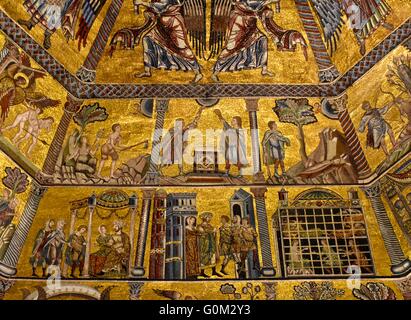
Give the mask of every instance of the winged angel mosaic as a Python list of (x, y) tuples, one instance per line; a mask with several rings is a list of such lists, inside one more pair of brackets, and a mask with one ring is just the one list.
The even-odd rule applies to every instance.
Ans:
[[(279, 0), (266, 0), (262, 1), (248, 0), (212, 0), (209, 42), (207, 47), (206, 24), (206, 0), (165, 0), (146, 2), (135, 0), (136, 14), (141, 7), (145, 7), (144, 15), (146, 20), (141, 26), (121, 29), (113, 37), (111, 41), (111, 55), (116, 48), (127, 49), (133, 49), (142, 42), (144, 54), (144, 72), (136, 76), (141, 77), (150, 77), (152, 69), (160, 69), (190, 71), (194, 73), (193, 83), (202, 79), (203, 75), (198, 59), (208, 60), (217, 57), (213, 69), (212, 79), (217, 82), (219, 73), (252, 69), (262, 69), (261, 74), (265, 76), (273, 75), (267, 68), (268, 54), (268, 39), (265, 33), (272, 39), (276, 45), (278, 50), (295, 51), (298, 44), (302, 47), (305, 57), (307, 57), (307, 45), (302, 35), (296, 30), (286, 30), (277, 25), (273, 19), (274, 13), (269, 4), (275, 4), (279, 12)], [(258, 21), (262, 24), (265, 34), (258, 26)]]
[[(393, 26), (385, 21), (387, 16), (391, 13), (391, 9), (386, 0), (311, 0), (314, 9), (319, 19), (325, 39), (332, 55), (337, 48), (338, 41), (342, 30), (342, 26), (346, 23), (353, 32), (360, 47), (360, 52), (363, 56), (366, 52), (365, 43), (366, 40), (380, 25), (387, 29), (392, 30)], [(344, 15), (348, 18), (344, 21)]]
[[(194, 73), (193, 82), (201, 81), (203, 74), (198, 59), (207, 60), (216, 59), (212, 69), (212, 80), (219, 82), (218, 73), (260, 68), (263, 76), (274, 75), (268, 69), (268, 36), (276, 44), (277, 50), (294, 52), (299, 44), (307, 61), (307, 44), (301, 33), (295, 30), (285, 30), (274, 21), (274, 12), (271, 6), (275, 5), (276, 13), (280, 13), (280, 0), (211, 0), (211, 12), (209, 36), (207, 42), (207, 0), (152, 0), (148, 2), (134, 0), (135, 11), (139, 16), (141, 7), (145, 8), (144, 12), (145, 22), (141, 25), (122, 29), (112, 36), (110, 47), (110, 56), (117, 49), (133, 49), (142, 43), (144, 54), (144, 71), (137, 77), (150, 77), (153, 69), (190, 71)], [(359, 44), (361, 54), (365, 54), (365, 41), (380, 25), (390, 30), (394, 27), (384, 21), (392, 10), (385, 0), (310, 0), (311, 7), (318, 17), (319, 23), (331, 54), (336, 50), (343, 24), (347, 23), (354, 33)], [(108, 0), (24, 0), (24, 6), (31, 16), (28, 20), (19, 19), (19, 23), (29, 29), (39, 24), (44, 30), (44, 40), (43, 45), (47, 50), (51, 47), (51, 35), (60, 28), (67, 40), (78, 40), (78, 50), (86, 46), (89, 32)]]
[(18, 23), (30, 30), (38, 24), (44, 29), (44, 37), (43, 46), (48, 50), (51, 46), (51, 36), (60, 28), (67, 40), (78, 40), (78, 49), (87, 45), (87, 40), (89, 32), (106, 2), (106, 0), (25, 0), (23, 4), (26, 10), (32, 16), (27, 20), (19, 19)]

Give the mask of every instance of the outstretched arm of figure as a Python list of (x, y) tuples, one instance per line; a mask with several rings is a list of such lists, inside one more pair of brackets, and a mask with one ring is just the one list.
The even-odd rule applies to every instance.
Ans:
[(289, 138), (280, 133), (280, 135), (278, 137), (279, 140), (283, 142), (288, 146), (290, 146), (291, 143)]
[(112, 140), (112, 145), (115, 147), (115, 148), (120, 150), (128, 148), (128, 146), (122, 144), (122, 140), (121, 135), (118, 139), (116, 144), (115, 145)]
[(221, 111), (219, 109), (215, 109), (214, 112), (222, 123), (224, 124), (222, 125), (228, 124), (227, 122), (222, 115)]
[[(30, 116), (30, 111), (27, 111), (18, 115), (17, 115), (12, 125), (6, 127), (1, 130), (4, 131), (2, 130), (6, 131), (12, 129), (18, 126), (19, 126), (19, 130), (12, 140), (14, 144), (15, 143), (18, 142), (20, 138), (24, 133), (25, 130), (24, 129), (25, 125), (28, 120)], [(30, 123), (29, 125), (29, 132), (30, 130)]]
[(193, 120), (190, 124), (187, 125), (187, 129), (195, 129), (198, 125), (199, 119), (200, 121), (201, 115), (202, 113), (205, 108), (204, 106), (201, 106), (197, 112)]
[(391, 107), (395, 105), (396, 103), (396, 101), (394, 100), (383, 107), (378, 109), (380, 114), (383, 115), (387, 113)]

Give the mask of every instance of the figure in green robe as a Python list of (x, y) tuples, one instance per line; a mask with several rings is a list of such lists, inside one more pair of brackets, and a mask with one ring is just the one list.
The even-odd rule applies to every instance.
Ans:
[(76, 268), (79, 268), (79, 275), (82, 275), (84, 264), (85, 255), (86, 247), (86, 241), (84, 235), (87, 231), (87, 226), (81, 224), (74, 233), (69, 236), (68, 242), (68, 246), (65, 253), (66, 261), (67, 265), (71, 266), (71, 277), (75, 278), (75, 274)]
[(284, 162), (285, 156), (285, 146), (290, 146), (290, 139), (284, 136), (281, 132), (277, 130), (277, 125), (275, 121), (269, 121), (268, 124), (269, 130), (266, 131), (264, 135), (262, 144), (263, 146), (263, 156), (264, 164), (266, 165), (268, 174), (270, 179), (272, 177), (270, 169), (270, 165), (274, 165), (274, 176), (277, 178), (281, 177), (278, 173), (278, 167), (280, 166), (282, 171), (282, 175), (286, 174)]
[(200, 215), (201, 223), (197, 229), (199, 235), (200, 267), (200, 276), (207, 278), (211, 277), (205, 273), (205, 269), (212, 268), (212, 276), (222, 277), (222, 274), (217, 273), (216, 268), (217, 261), (219, 257), (217, 242), (217, 229), (213, 227), (210, 223), (213, 216), (212, 212), (205, 212)]

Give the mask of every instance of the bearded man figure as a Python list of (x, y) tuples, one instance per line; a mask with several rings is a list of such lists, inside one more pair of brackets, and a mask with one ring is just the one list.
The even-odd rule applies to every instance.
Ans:
[(113, 225), (113, 234), (111, 235), (112, 241), (102, 272), (107, 273), (113, 272), (117, 274), (128, 274), (128, 263), (130, 256), (131, 245), (129, 236), (123, 232), (124, 225), (122, 221), (115, 221)]
[[(147, 3), (139, 0), (135, 0), (134, 3), (136, 9), (136, 13), (139, 14), (139, 7), (142, 6), (146, 8), (144, 15), (146, 19), (143, 25), (135, 27), (121, 29), (114, 35), (111, 41), (111, 55), (117, 47), (124, 49), (133, 49), (142, 39), (144, 63), (144, 72), (134, 75), (137, 77), (152, 77), (151, 69), (157, 69), (187, 71), (195, 72), (192, 82), (199, 82), (203, 77), (200, 66), (197, 60), (196, 55), (202, 56), (205, 49), (205, 32), (206, 28), (205, 17), (205, 1), (187, 0), (153, 0)], [(190, 46), (189, 37), (190, 37), (192, 47)]]

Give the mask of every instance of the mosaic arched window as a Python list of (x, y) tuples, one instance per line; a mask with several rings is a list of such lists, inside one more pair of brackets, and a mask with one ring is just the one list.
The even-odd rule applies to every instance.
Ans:
[(361, 204), (356, 191), (350, 191), (348, 199), (344, 199), (339, 195), (327, 189), (310, 189), (298, 195), (289, 205), (287, 201), (282, 201), (278, 211), (279, 226), (278, 233), (282, 273), (286, 277), (303, 277), (348, 276), (359, 272), (363, 275), (374, 275), (374, 265), (366, 225)]

